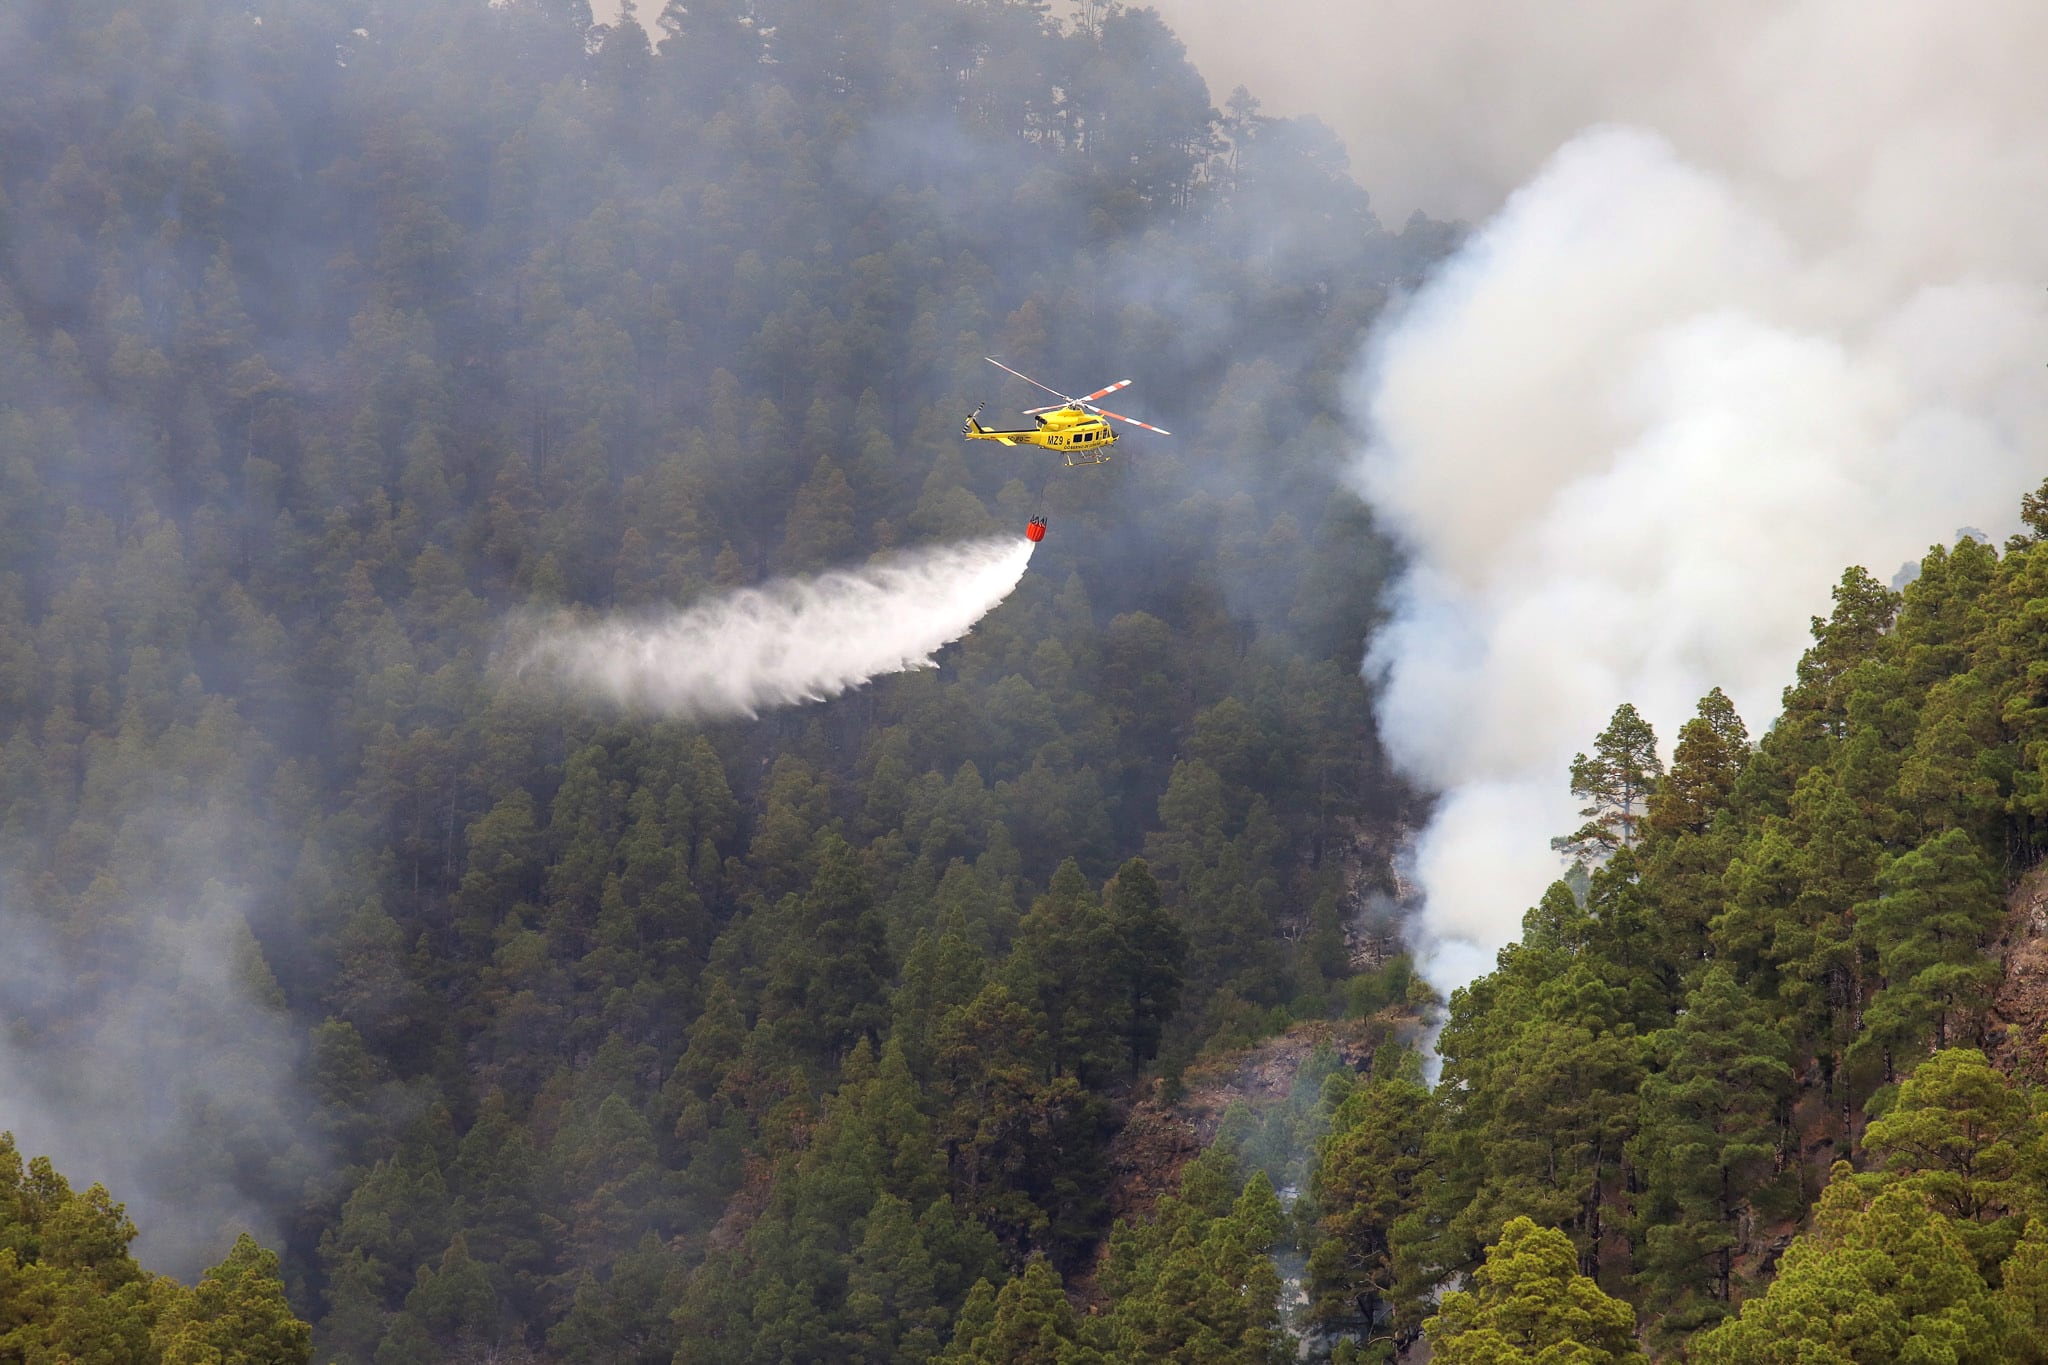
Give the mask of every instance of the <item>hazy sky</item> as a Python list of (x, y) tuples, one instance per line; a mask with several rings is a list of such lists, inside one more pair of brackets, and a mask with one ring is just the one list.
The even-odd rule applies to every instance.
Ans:
[[(1158, 0), (1155, 7), (1187, 45), (1191, 59), (1209, 83), (1212, 103), (1220, 107), (1237, 84), (1248, 85), (1268, 115), (1315, 114), (1342, 136), (1383, 217), (1396, 225), (1418, 206), (1439, 217), (1478, 214), (1496, 205), (1502, 192), (1536, 164), (1525, 154), (1480, 146), (1458, 149), (1459, 167), (1448, 166), (1440, 137), (1444, 109), (1460, 103), (1462, 87), (1425, 67), (1458, 61), (1457, 51), (1417, 54), (1391, 35), (1404, 26), (1415, 29), (1430, 7), (1417, 0), (1385, 5), (1335, 5), (1319, 0)], [(664, 0), (640, 0), (638, 16), (652, 34)], [(592, 12), (601, 23), (617, 18), (618, 0), (592, 0)], [(1619, 23), (1645, 7), (1608, 0), (1595, 7), (1613, 11)], [(1305, 52), (1337, 53), (1341, 60), (1309, 63), (1301, 59)], [(1468, 119), (1482, 144), (1494, 120)], [(1522, 3), (1491, 12), (1527, 11), (1532, 20), (1540, 6)], [(1383, 116), (1398, 109), (1405, 131)], [(1562, 110), (1558, 124), (1572, 121)]]
[(1436, 217), (1481, 218), (1577, 129), (1658, 97), (1669, 71), (1653, 54), (1673, 55), (1706, 38), (1703, 11), (1759, 13), (1766, 7), (1748, 0), (1720, 0), (1712, 7), (1661, 0), (1573, 0), (1567, 25), (1555, 0), (1504, 0), (1447, 5), (1438, 0), (1263, 0), (1158, 0), (1156, 7), (1185, 42), (1219, 106), (1239, 83), (1248, 87), (1269, 115), (1315, 115), (1334, 129), (1350, 151), (1354, 174), (1371, 194), (1382, 220), (1396, 227), (1418, 207)]
[[(1575, 133), (1601, 121), (1653, 125), (1683, 153), (1713, 160), (1792, 130), (1785, 115), (1804, 104), (1808, 133), (1824, 125), (1825, 105), (1865, 103), (1858, 73), (1880, 61), (1895, 64), (1879, 84), (1893, 94), (1951, 104), (1968, 93), (1949, 84), (1982, 57), (1999, 58), (1998, 38), (2028, 7), (1996, 0), (1975, 8), (1968, 32), (1932, 47), (1900, 47), (1929, 11), (1921, 5), (1789, 4), (1776, 0), (1572, 0), (1488, 0), (1482, 5), (1427, 0), (1156, 0), (1154, 6), (1185, 43), (1219, 108), (1235, 85), (1247, 85), (1269, 115), (1314, 114), (1335, 129), (1350, 151), (1354, 173), (1391, 227), (1419, 208), (1437, 217), (1483, 218)], [(1795, 136), (1762, 159), (1773, 173), (1800, 178), (1836, 148)], [(651, 28), (663, 0), (642, 0), (638, 17)], [(618, 0), (592, 0), (598, 20), (615, 18)], [(1803, 89), (1778, 83), (1790, 65), (1801, 68)], [(2006, 49), (2003, 61), (2016, 65), (2026, 53)], [(1829, 55), (1828, 62), (1803, 64), (1805, 54)]]

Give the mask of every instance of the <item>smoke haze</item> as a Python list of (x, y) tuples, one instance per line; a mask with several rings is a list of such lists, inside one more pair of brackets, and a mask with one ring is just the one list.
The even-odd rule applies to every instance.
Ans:
[[(1369, 445), (1358, 472), (1365, 496), (1412, 553), (1392, 624), (1371, 646), (1385, 738), (1397, 764), (1445, 795), (1417, 847), (1427, 974), (1447, 989), (1486, 969), (1559, 866), (1546, 841), (1576, 823), (1564, 774), (1620, 701), (1635, 701), (1668, 742), (1710, 686), (1726, 688), (1754, 730), (1764, 727), (1843, 566), (1860, 563), (1881, 578), (1964, 526), (2009, 530), (2048, 433), (2048, 315), (2042, 290), (2048, 255), (2031, 210), (2048, 190), (2048, 103), (2023, 54), (2038, 50), (2048, 15), (2008, 4), (1958, 26), (1925, 9), (1872, 12), (1819, 2), (1759, 12), (1648, 7), (1674, 22), (1661, 30), (1642, 16), (1618, 30), (1590, 10), (1548, 30), (1502, 88), (1556, 93), (1548, 122), (1517, 123), (1524, 99), (1470, 106), (1466, 123), (1396, 123), (1419, 145), (1526, 147), (1545, 127), (1571, 133), (1437, 275), (1378, 329), (1354, 389)], [(1494, 11), (1411, 13), (1424, 52), (1481, 54), (1486, 60), (1457, 74), (1463, 90), (1507, 59)]]
[(835, 571), (810, 579), (787, 579), (722, 595), (666, 617), (612, 617), (592, 623), (529, 619), (515, 629), (536, 635), (512, 651), (514, 674), (584, 698), (685, 719), (751, 717), (763, 710), (833, 697), (883, 674), (930, 666), (937, 650), (961, 637), (1014, 590), (1031, 558), (1033, 543), (1006, 535), (913, 552), (855, 570)]
[[(2005, 0), (1972, 8), (1972, 23), (1941, 31), (1937, 15), (1918, 7), (1869, 8), (1835, 0), (1788, 4), (1749, 0), (1703, 7), (1674, 0), (1590, 0), (1563, 8), (1537, 0), (1504, 0), (1475, 9), (1404, 0), (1340, 6), (1320, 0), (1278, 0), (1260, 7), (1254, 23), (1238, 0), (1161, 0), (1157, 6), (1219, 95), (1245, 83), (1272, 114), (1315, 114), (1344, 139), (1354, 172), (1391, 223), (1416, 210), (1475, 219), (1491, 213), (1565, 141), (1597, 122), (1625, 121), (1658, 128), (1685, 153), (1732, 173), (1804, 182), (1824, 202), (1838, 172), (1856, 161), (1897, 160), (1962, 125), (2030, 118), (2027, 60), (2044, 22), (2037, 8)], [(2007, 145), (2007, 155), (2027, 155), (2021, 143)]]
[(234, 882), (236, 854), (213, 814), (191, 819), (165, 811), (130, 811), (129, 824), (158, 824), (193, 861), (215, 873), (193, 885), (183, 864), (169, 869), (165, 884), (131, 895), (112, 885), (94, 887), (105, 921), (90, 942), (51, 931), (13, 885), (0, 885), (0, 929), (8, 948), (0, 964), (0, 1011), (12, 1026), (0, 1039), (0, 1128), (14, 1132), (23, 1158), (46, 1154), (77, 1189), (102, 1182), (140, 1228), (133, 1252), (150, 1268), (190, 1281), (223, 1256), (244, 1230), (275, 1246), (285, 1231), (275, 1206), (280, 1190), (320, 1170), (325, 1158), (305, 1119), (310, 1097), (293, 1081), (300, 1048), (248, 925), (249, 890)]

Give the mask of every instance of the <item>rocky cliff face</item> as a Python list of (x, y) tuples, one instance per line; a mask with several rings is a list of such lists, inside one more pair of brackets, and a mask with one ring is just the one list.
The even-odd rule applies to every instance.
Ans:
[(2048, 1083), (2048, 862), (2029, 870), (2014, 888), (2008, 900), (2009, 915), (2005, 934), (1994, 947), (2003, 965), (2003, 975), (1990, 1015), (1984, 1047), (1993, 1064), (2015, 1079), (2033, 1084)]

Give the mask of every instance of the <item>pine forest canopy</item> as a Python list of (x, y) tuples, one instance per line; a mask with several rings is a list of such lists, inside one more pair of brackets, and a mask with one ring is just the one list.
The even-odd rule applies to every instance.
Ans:
[[(1575, 874), (1530, 911), (1523, 941), (1448, 1005), (1437, 1088), (1394, 1041), (1423, 995), (1400, 959), (1355, 971), (1350, 951), (1399, 823), (1417, 809), (1381, 764), (1358, 668), (1392, 552), (1336, 482), (1347, 443), (1339, 391), (1366, 326), (1456, 239), (1426, 218), (1383, 231), (1325, 129), (1212, 97), (1155, 13), (1106, 5), (1063, 23), (1029, 0), (711, 1), (600, 27), (580, 0), (29, 2), (0, 11), (0, 902), (9, 1127), (136, 1213), (29, 1165), (0, 1255), (0, 1340), (45, 1350), (45, 1315), (104, 1300), (109, 1360), (953, 1361), (1262, 1360), (1289, 1352), (1271, 1250), (1299, 1244), (1318, 1342), (1355, 1360), (1427, 1333), (1444, 1359), (1792, 1351), (1846, 1284), (1871, 1310), (1830, 1358), (1873, 1361), (1966, 1341), (1986, 1359), (2028, 1359), (2042, 1318), (2034, 1039), (1992, 1027), (2003, 889), (2037, 856), (2042, 780), (2034, 540), (1934, 551), (1903, 596), (1850, 573), (1772, 728), (1754, 742), (1716, 692), (1661, 766), (1648, 721), (1627, 707), (1564, 781), (1587, 803)], [(1058, 521), (1018, 591), (930, 669), (765, 719), (696, 726), (536, 704), (495, 687), (487, 665), (512, 608), (636, 609), (1003, 527), (1042, 509)], [(1318, 1052), (1283, 1103), (1235, 1115), (1147, 1216), (1111, 1219), (1121, 1130), (1142, 1095), (1174, 1096), (1202, 1059), (1347, 1013), (1375, 1051), (1361, 1072)], [(992, 353), (1030, 373), (1134, 373), (1173, 439), (1043, 485), (1044, 466), (958, 439)], [(224, 1314), (260, 1312), (273, 1338), (209, 1336)]]
[[(2, 973), (11, 1123), (31, 1146), (124, 1192), (144, 1264), (196, 1278), (245, 1226), (260, 1233), (323, 1361), (672, 1359), (679, 1351), (914, 1360), (947, 1345), (980, 1280), (999, 1297), (1081, 1265), (1108, 1233), (1105, 1152), (1133, 1089), (1219, 1045), (1340, 1010), (1350, 986), (1343, 928), (1403, 797), (1382, 773), (1356, 668), (1389, 553), (1354, 504), (1329, 497), (1344, 448), (1337, 388), (1363, 326), (1449, 242), (1439, 224), (1382, 232), (1323, 130), (1212, 101), (1155, 14), (1111, 7), (1069, 26), (1032, 3), (695, 4), (654, 15), (662, 52), (572, 0), (110, 4), (9, 6), (0, 16), (0, 895), (16, 965)], [(1135, 365), (1151, 399), (1199, 432), (1048, 491), (1060, 528), (1015, 596), (930, 671), (759, 722), (697, 727), (537, 706), (495, 688), (487, 668), (505, 612), (532, 604), (631, 609), (1023, 523), (1044, 468), (962, 448), (959, 417), (987, 389), (985, 353), (1064, 373)]]

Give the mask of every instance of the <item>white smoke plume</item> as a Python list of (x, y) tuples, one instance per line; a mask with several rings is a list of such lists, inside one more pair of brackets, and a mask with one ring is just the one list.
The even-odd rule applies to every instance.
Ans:
[[(1541, 108), (1558, 138), (1544, 163), (1373, 338), (1356, 386), (1363, 493), (1412, 554), (1393, 625), (1375, 641), (1366, 666), (1382, 680), (1381, 729), (1397, 763), (1444, 797), (1416, 847), (1424, 972), (1446, 990), (1484, 971), (1560, 866), (1547, 839), (1575, 825), (1566, 769), (1622, 700), (1637, 703), (1668, 742), (1710, 686), (1726, 688), (1754, 730), (1764, 727), (1842, 568), (1862, 564), (1882, 579), (1966, 525), (2000, 536), (2015, 525), (2018, 499), (2048, 472), (2048, 244), (2036, 207), (2048, 199), (2048, 87), (2028, 61), (2048, 37), (2048, 10), (1988, 3), (1960, 25), (1934, 8), (1809, 1), (1765, 7), (1630, 6), (1668, 15), (1670, 27), (1598, 21), (1605, 7), (1508, 6), (1549, 26), (1520, 66), (1494, 32), (1495, 7), (1393, 5), (1388, 11), (1433, 31), (1419, 50), (1476, 56), (1457, 76), (1468, 123), (1501, 122), (1493, 137), (1401, 123), (1419, 143), (1524, 145), (1516, 108)], [(1516, 99), (1489, 102), (1494, 75)]]
[(521, 678), (623, 708), (689, 719), (751, 717), (764, 710), (834, 697), (883, 674), (931, 666), (937, 650), (963, 636), (1016, 588), (1032, 556), (1033, 542), (1005, 535), (917, 551), (861, 567), (726, 593), (667, 616), (613, 616), (590, 623), (565, 616), (522, 622), (532, 637), (512, 651), (512, 669)]

